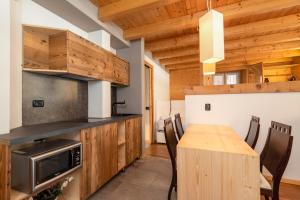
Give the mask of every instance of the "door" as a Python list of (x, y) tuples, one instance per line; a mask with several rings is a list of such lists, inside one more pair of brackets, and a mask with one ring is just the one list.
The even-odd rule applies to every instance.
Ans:
[(153, 69), (152, 65), (148, 64), (145, 64), (145, 111), (144, 109), (145, 117), (145, 148), (149, 147), (153, 142), (154, 144), (153, 123)]

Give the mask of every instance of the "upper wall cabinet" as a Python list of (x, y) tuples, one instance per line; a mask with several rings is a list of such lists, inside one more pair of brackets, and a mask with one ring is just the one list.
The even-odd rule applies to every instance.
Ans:
[(118, 85), (128, 85), (129, 79), (129, 63), (119, 58), (111, 53), (91, 42), (67, 30), (61, 30), (28, 26), (23, 26), (23, 70), (28, 71), (53, 75), (57, 75), (84, 80), (106, 80)]

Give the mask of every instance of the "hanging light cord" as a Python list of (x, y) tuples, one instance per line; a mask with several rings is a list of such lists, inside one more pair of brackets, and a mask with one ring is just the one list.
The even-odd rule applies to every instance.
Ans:
[(210, 11), (212, 7), (212, 5), (210, 4), (212, 4), (211, 1), (212, 0), (206, 0), (207, 10)]

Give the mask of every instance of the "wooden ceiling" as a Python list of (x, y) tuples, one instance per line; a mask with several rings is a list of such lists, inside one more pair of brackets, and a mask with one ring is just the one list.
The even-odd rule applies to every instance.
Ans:
[[(252, 64), (260, 62), (269, 63), (283, 63), (278, 61), (286, 59), (292, 64), (294, 64), (293, 57), (300, 57), (300, 0), (212, 0), (212, 7), (224, 14), (225, 38), (225, 60), (217, 64), (217, 71), (233, 71), (243, 69)], [(196, 68), (200, 66), (199, 59), (198, 20), (206, 11), (206, 0), (91, 0), (99, 9), (99, 19), (103, 21), (112, 21), (123, 29), (125, 39), (132, 40), (143, 37), (145, 40), (145, 50), (152, 52), (154, 58), (159, 59), (160, 63), (164, 65), (171, 70), (187, 68)]]

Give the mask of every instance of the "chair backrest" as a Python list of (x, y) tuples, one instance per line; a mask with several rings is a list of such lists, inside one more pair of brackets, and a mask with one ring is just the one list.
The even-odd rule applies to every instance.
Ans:
[(281, 132), (284, 133), (286, 133), (290, 135), (291, 133), (291, 129), (292, 127), (288, 125), (281, 123), (273, 121), (271, 121), (271, 128)]
[(245, 140), (252, 149), (254, 149), (256, 145), (259, 135), (260, 127), (260, 118), (255, 116), (252, 116), (249, 127), (248, 133), (246, 138), (245, 139)]
[(169, 118), (164, 121), (165, 126), (164, 127), (165, 137), (168, 150), (172, 163), (173, 168), (177, 169), (176, 168), (176, 147), (178, 143), (175, 133), (173, 125), (172, 120), (173, 119)]
[(179, 139), (181, 139), (182, 135), (183, 137), (184, 131), (182, 124), (181, 118), (179, 113), (177, 114), (175, 114), (175, 121), (174, 119), (175, 123), (176, 131), (178, 138)]
[(292, 136), (282, 129), (281, 130), (270, 128), (267, 140), (263, 151), (261, 157), (261, 165), (263, 166), (272, 174), (273, 178), (272, 180), (273, 184), (273, 189), (274, 191), (278, 191), (280, 182), (289, 160), (291, 152), (293, 141), (293, 136)]

